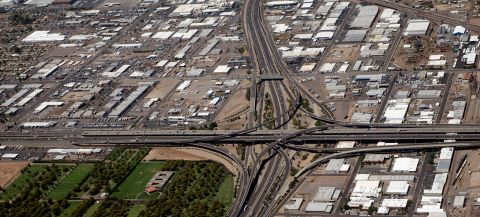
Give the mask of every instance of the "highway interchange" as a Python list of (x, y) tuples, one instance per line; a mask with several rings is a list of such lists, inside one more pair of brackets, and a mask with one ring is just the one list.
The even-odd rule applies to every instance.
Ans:
[[(475, 148), (480, 145), (475, 141), (480, 141), (480, 125), (472, 125), (452, 126), (437, 124), (425, 126), (411, 125), (357, 124), (335, 121), (330, 110), (306, 91), (292, 78), (290, 70), (280, 56), (266, 23), (263, 13), (263, 2), (256, 0), (246, 0), (243, 5), (242, 22), (249, 50), (253, 64), (257, 70), (253, 74), (252, 79), (254, 110), (250, 112), (248, 129), (240, 131), (166, 131), (144, 130), (118, 130), (112, 131), (82, 130), (60, 131), (50, 130), (44, 131), (0, 132), (0, 143), (6, 144), (22, 142), (24, 144), (37, 144), (57, 146), (86, 145), (96, 144), (101, 145), (121, 145), (125, 144), (155, 146), (171, 145), (176, 146), (193, 146), (212, 151), (224, 156), (237, 165), (241, 173), (238, 180), (236, 200), (230, 211), (229, 216), (270, 216), (276, 213), (282, 203), (282, 190), (287, 186), (290, 173), (291, 161), (284, 149), (288, 149), (319, 153), (328, 153), (302, 169), (294, 177), (301, 183), (310, 170), (331, 159), (355, 156), (363, 153), (413, 151), (438, 149), (444, 147)], [(480, 32), (480, 27), (446, 16), (417, 10), (400, 4), (376, 0), (364, 0), (364, 2), (394, 9), (438, 22), (464, 26), (474, 31)], [(351, 150), (312, 148), (300, 146), (305, 143), (326, 142), (334, 142), (340, 140), (351, 140), (371, 142), (386, 141), (412, 144), (402, 144), (395, 146), (371, 147), (363, 147)], [(325, 126), (302, 130), (287, 130), (289, 120), (298, 112), (303, 112), (313, 118), (324, 122)], [(214, 144), (247, 144), (246, 156), (243, 161), (233, 154)], [(271, 96), (275, 118), (271, 120), (263, 120), (262, 114), (263, 96), (267, 91)], [(312, 114), (300, 107), (303, 99), (307, 99), (321, 107), (323, 115)], [(256, 79), (260, 74), (283, 76), (283, 80), (264, 82), (257, 86)], [(267, 144), (265, 149), (256, 155), (252, 144)], [(273, 129), (264, 129), (267, 122), (273, 122)], [(444, 140), (456, 140), (456, 143), (443, 143)], [(258, 116), (254, 123), (254, 116)]]

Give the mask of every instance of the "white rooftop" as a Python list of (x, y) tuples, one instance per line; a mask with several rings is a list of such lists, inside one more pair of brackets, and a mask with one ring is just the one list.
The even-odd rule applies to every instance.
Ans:
[(62, 41), (65, 39), (65, 35), (63, 35), (59, 33), (49, 33), (49, 31), (35, 31), (21, 41), (24, 42), (47, 42), (58, 41)]
[(409, 189), (409, 185), (407, 181), (390, 181), (390, 182), (387, 188), (386, 193), (391, 194), (396, 194), (403, 195), (407, 194)]
[(418, 169), (417, 168), (419, 162), (419, 159), (413, 158), (395, 158), (394, 163), (392, 170), (392, 172), (414, 172)]
[(383, 207), (394, 208), (405, 208), (407, 205), (408, 199), (384, 199), (382, 202), (381, 206)]

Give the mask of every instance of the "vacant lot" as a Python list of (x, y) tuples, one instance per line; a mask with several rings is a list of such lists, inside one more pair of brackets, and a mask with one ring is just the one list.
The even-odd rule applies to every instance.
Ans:
[(331, 62), (352, 62), (356, 60), (357, 59), (360, 52), (360, 46), (358, 45), (337, 45), (337, 46), (333, 48), (330, 52), (326, 61)]
[(144, 162), (139, 164), (138, 164), (132, 172), (118, 188), (112, 195), (112, 196), (123, 199), (153, 199), (158, 197), (158, 193), (154, 193), (150, 194), (150, 195), (144, 192), (145, 187), (148, 182), (153, 176), (157, 171), (161, 171), (164, 164), (164, 162)]
[(214, 153), (199, 149), (191, 148), (181, 148), (161, 147), (151, 148), (149, 154), (143, 159), (148, 161), (152, 160), (156, 160), (158, 161), (163, 160), (167, 161), (168, 160), (179, 160), (194, 161), (198, 161), (211, 160), (219, 163), (224, 165), (227, 169), (235, 175), (238, 174), (238, 168), (229, 161), (225, 159), (225, 158)]
[(176, 148), (164, 147), (161, 147), (157, 148), (152, 148), (148, 155), (143, 159), (148, 161), (153, 160), (207, 160), (207, 159), (199, 155), (190, 153), (186, 150), (188, 149)]
[(60, 182), (49, 194), (49, 197), (55, 200), (60, 200), (66, 198), (69, 194), (77, 185), (81, 185), (83, 181), (87, 178), (94, 166), (93, 164), (80, 164), (74, 169), (63, 179)]
[(29, 162), (4, 162), (0, 163), (0, 187), (4, 188), (21, 174), (21, 170), (27, 166)]

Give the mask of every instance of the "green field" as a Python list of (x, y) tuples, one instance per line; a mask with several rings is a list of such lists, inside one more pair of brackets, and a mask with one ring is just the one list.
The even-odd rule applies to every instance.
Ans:
[(154, 193), (149, 195), (144, 192), (145, 187), (148, 182), (153, 176), (156, 172), (161, 170), (165, 163), (163, 162), (143, 162), (138, 164), (132, 172), (117, 189), (111, 196), (121, 199), (153, 199), (158, 197), (158, 193)]
[(63, 179), (60, 182), (49, 194), (49, 197), (55, 200), (60, 200), (66, 198), (69, 194), (75, 187), (77, 185), (81, 185), (82, 183), (89, 174), (95, 165), (91, 164), (81, 164), (76, 167), (76, 168), (69, 172), (67, 176)]
[(85, 213), (83, 216), (84, 217), (89, 217), (93, 215), (99, 208), (100, 207), (100, 203), (96, 203), (90, 207)]
[(23, 190), (24, 190), (28, 183), (33, 181), (36, 175), (40, 174), (41, 172), (45, 171), (45, 166), (43, 165), (32, 165), (23, 173), (12, 183), (6, 188), (4, 192), (0, 194), (0, 199), (3, 200), (10, 200), (15, 198), (17, 194), (18, 194)]
[(228, 207), (232, 204), (233, 200), (234, 192), (234, 178), (232, 174), (230, 173), (228, 173), (223, 182), (220, 186), (218, 191), (215, 196), (216, 199), (223, 203)]
[(135, 204), (137, 205), (133, 205), (130, 209), (128, 213), (128, 217), (138, 217), (141, 211), (145, 210), (146, 208), (147, 207), (143, 204)]
[(65, 208), (62, 212), (59, 217), (67, 217), (71, 216), (71, 214), (75, 209), (81, 205), (82, 201), (71, 201), (70, 200), (69, 205), (66, 209)]

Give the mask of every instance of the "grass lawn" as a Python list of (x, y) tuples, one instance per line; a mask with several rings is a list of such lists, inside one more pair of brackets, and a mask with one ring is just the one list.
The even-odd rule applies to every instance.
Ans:
[(69, 205), (66, 209), (65, 208), (62, 212), (59, 217), (67, 217), (71, 216), (71, 213), (83, 202), (81, 201), (71, 201), (70, 200)]
[(125, 180), (117, 189), (111, 196), (116, 197), (122, 199), (136, 199), (139, 193), (143, 193), (137, 199), (153, 199), (158, 197), (158, 193), (151, 194), (149, 195), (144, 192), (145, 187), (148, 182), (156, 172), (162, 170), (162, 168), (165, 163), (163, 162), (143, 162), (138, 164), (132, 172)]
[(145, 210), (146, 208), (147, 207), (143, 204), (137, 204), (135, 205), (134, 205), (130, 208), (128, 213), (128, 217), (138, 217), (141, 211)]
[[(7, 200), (14, 199), (16, 195), (22, 191), (27, 185), (27, 181), (33, 181), (36, 175), (38, 175), (43, 171), (45, 170), (45, 166), (43, 165), (31, 165), (27, 170), (27, 171), (20, 175), (14, 182), (7, 186), (6, 190), (2, 193), (0, 195), (0, 199), (3, 200)], [(34, 173), (36, 174), (35, 176)]]
[(96, 203), (94, 204), (87, 210), (83, 216), (84, 217), (89, 217), (93, 215), (99, 208), (100, 207), (100, 203)]
[(232, 204), (234, 193), (234, 179), (233, 175), (229, 173), (225, 178), (223, 182), (220, 186), (218, 191), (215, 197), (216, 197), (216, 199), (223, 203), (228, 207)]
[(95, 165), (91, 164), (81, 164), (76, 167), (76, 168), (69, 172), (67, 176), (63, 179), (60, 182), (49, 194), (49, 197), (55, 200), (60, 200), (66, 198), (70, 192), (74, 189), (76, 185), (80, 185), (83, 180), (87, 177)]

